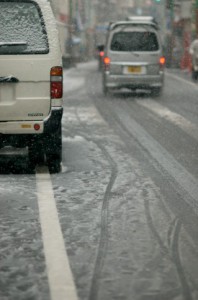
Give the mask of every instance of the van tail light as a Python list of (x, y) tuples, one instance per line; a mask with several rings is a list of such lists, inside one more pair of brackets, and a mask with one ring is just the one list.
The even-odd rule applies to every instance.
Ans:
[(161, 56), (159, 60), (160, 68), (164, 68), (166, 61), (165, 57), (163, 56)]
[(57, 99), (62, 98), (63, 94), (63, 71), (61, 66), (56, 66), (51, 68), (50, 77), (51, 83), (50, 81), (51, 93), (51, 98), (53, 99)]
[(104, 59), (103, 59), (105, 71), (109, 71), (110, 69), (110, 62), (111, 62), (109, 57), (104, 57)]

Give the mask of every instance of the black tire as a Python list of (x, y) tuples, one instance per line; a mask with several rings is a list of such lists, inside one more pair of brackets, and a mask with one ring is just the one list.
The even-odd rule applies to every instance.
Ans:
[(98, 71), (101, 71), (102, 69), (102, 63), (99, 57), (98, 64)]
[(162, 93), (162, 87), (155, 87), (157, 88), (152, 88), (151, 93), (153, 97), (159, 97)]
[(48, 157), (48, 165), (49, 171), (51, 174), (58, 173), (61, 171), (61, 160), (56, 157), (52, 156), (50, 157)]
[(0, 149), (4, 147), (4, 143), (2, 138), (0, 138)]
[(103, 93), (105, 96), (109, 93), (109, 89), (106, 85), (106, 81), (104, 77), (104, 74), (103, 77)]
[(109, 91), (106, 85), (103, 85), (103, 94), (106, 96), (107, 95)]
[(192, 79), (196, 81), (198, 80), (198, 71), (195, 71), (193, 68), (192, 73)]
[(32, 140), (34, 141), (31, 141), (28, 147), (28, 151), (29, 163), (31, 167), (36, 168), (34, 167), (38, 164), (43, 164), (44, 162), (44, 152), (43, 145), (40, 141), (36, 140)]
[(50, 173), (57, 173), (61, 171), (62, 153), (62, 130), (61, 125), (60, 125), (57, 131), (53, 133), (47, 135), (45, 139), (45, 149), (47, 164), (49, 168)]

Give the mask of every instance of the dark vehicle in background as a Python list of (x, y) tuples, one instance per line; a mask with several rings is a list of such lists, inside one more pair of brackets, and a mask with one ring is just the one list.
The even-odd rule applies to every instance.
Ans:
[(152, 17), (146, 17), (131, 17), (130, 20), (111, 23), (109, 27), (105, 49), (103, 75), (103, 90), (104, 94), (112, 90), (124, 88), (127, 88), (131, 90), (142, 89), (148, 89), (155, 95), (159, 95), (162, 91), (164, 83), (164, 74), (165, 58), (163, 55), (162, 43), (160, 37), (160, 32), (158, 26)]
[(104, 45), (98, 45), (97, 48), (97, 54), (98, 66), (98, 70), (101, 71), (102, 69), (103, 64), (104, 52)]
[(98, 70), (101, 71), (103, 63), (104, 51), (104, 45), (106, 40), (106, 36), (109, 24), (106, 22), (104, 23), (100, 23), (95, 26), (95, 44), (96, 54), (96, 58), (98, 62)]
[(191, 44), (189, 48), (189, 53), (191, 57), (191, 63), (192, 75), (192, 79), (196, 81), (198, 80), (198, 38), (196, 38)]

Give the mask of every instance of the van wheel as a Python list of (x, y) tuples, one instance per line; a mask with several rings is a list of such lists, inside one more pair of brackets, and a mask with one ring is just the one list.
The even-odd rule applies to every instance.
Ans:
[(48, 165), (49, 171), (51, 174), (58, 173), (61, 171), (61, 159), (53, 156), (49, 156), (48, 159)]
[(33, 141), (29, 144), (28, 149), (28, 153), (29, 161), (30, 165), (34, 168), (37, 164), (43, 164), (44, 162), (44, 151), (42, 143), (41, 143), (37, 141)]
[(46, 150), (45, 148), (47, 164), (49, 168), (50, 173), (57, 173), (61, 171), (62, 152), (62, 132), (61, 125), (60, 125), (58, 130), (54, 133), (48, 134), (45, 139), (45, 144)]
[(103, 92), (105, 96), (107, 95), (109, 91), (106, 85), (103, 85)]
[(105, 96), (109, 93), (109, 89), (106, 85), (106, 81), (107, 80), (103, 79), (103, 93)]
[(157, 88), (152, 88), (151, 93), (153, 97), (157, 97), (161, 95), (162, 93), (162, 87), (155, 87)]
[(193, 80), (197, 80), (198, 78), (198, 71), (195, 71), (193, 68), (192, 73), (192, 78)]

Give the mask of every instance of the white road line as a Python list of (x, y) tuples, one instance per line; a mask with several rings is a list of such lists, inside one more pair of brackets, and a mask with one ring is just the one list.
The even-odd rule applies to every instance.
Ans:
[(167, 120), (180, 128), (184, 131), (189, 135), (198, 141), (198, 129), (196, 125), (194, 124), (193, 124), (182, 116), (176, 113), (171, 111), (167, 108), (161, 105), (153, 100), (149, 99), (145, 100), (140, 99), (142, 100), (136, 100), (137, 104), (142, 106), (145, 107), (151, 111), (155, 113), (161, 117)]
[(66, 251), (58, 217), (58, 215), (53, 192), (51, 180), (47, 167), (41, 167), (37, 169), (36, 175), (38, 202), (41, 226), (44, 248), (49, 285), (51, 296), (51, 300), (76, 300), (78, 299), (76, 290)]
[(167, 71), (166, 70), (166, 74), (171, 77), (177, 80), (188, 84), (194, 88), (198, 90), (198, 86), (194, 83), (185, 79), (180, 77), (177, 75), (170, 73)]

